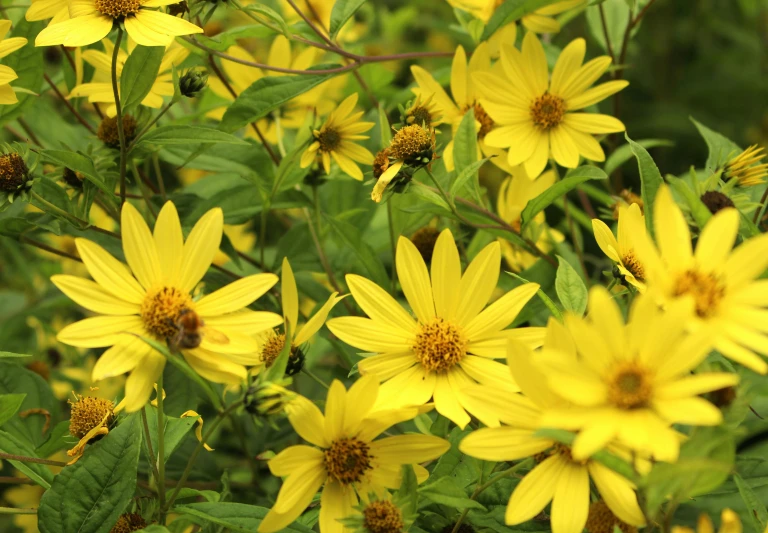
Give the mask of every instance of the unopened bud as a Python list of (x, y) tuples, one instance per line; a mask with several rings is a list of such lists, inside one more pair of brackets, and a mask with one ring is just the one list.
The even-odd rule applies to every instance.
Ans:
[(184, 73), (179, 80), (179, 88), (182, 95), (189, 98), (195, 98), (202, 90), (206, 88), (208, 79), (208, 72), (192, 69)]

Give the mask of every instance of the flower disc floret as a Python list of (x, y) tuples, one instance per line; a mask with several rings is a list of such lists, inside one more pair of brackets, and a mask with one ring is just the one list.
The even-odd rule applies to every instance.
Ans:
[(182, 312), (186, 309), (192, 309), (192, 300), (189, 294), (174, 287), (163, 287), (157, 290), (148, 292), (143, 301), (140, 312), (142, 320), (146, 329), (160, 340), (173, 337), (178, 332), (177, 322)]
[(368, 444), (355, 438), (343, 438), (332, 442), (331, 447), (324, 451), (324, 457), (326, 470), (330, 476), (345, 485), (361, 481), (363, 474), (372, 468), (371, 461), (370, 448)]
[(21, 155), (15, 152), (6, 154), (0, 156), (0, 190), (7, 192), (13, 192), (19, 189), (25, 185), (28, 179), (28, 175), (29, 171)]
[(634, 362), (630, 361), (625, 361), (617, 365), (609, 379), (609, 387), (608, 389), (609, 401), (619, 408), (626, 409), (631, 409), (645, 406), (652, 397), (652, 381), (649, 370)]
[(424, 368), (433, 372), (443, 372), (449, 370), (461, 361), (465, 355), (467, 341), (459, 328), (451, 322), (440, 317), (436, 317), (431, 321), (422, 325), (413, 347), (414, 352)]
[(80, 396), (77, 401), (73, 402), (71, 406), (71, 413), (69, 429), (71, 435), (79, 439), (83, 438), (92, 430), (104, 424), (105, 419), (108, 427), (114, 419), (114, 404), (112, 401), (95, 397), (86, 397)]
[(136, 14), (141, 8), (141, 0), (95, 0), (95, 8), (101, 13), (116, 19)]
[(725, 287), (719, 278), (711, 273), (705, 273), (692, 269), (684, 272), (676, 278), (673, 292), (674, 296), (692, 295), (695, 303), (696, 313), (699, 317), (705, 318), (714, 315), (717, 311), (720, 303), (725, 295)]
[(544, 130), (548, 130), (557, 126), (562, 122), (565, 115), (566, 107), (565, 100), (552, 94), (547, 93), (535, 99), (530, 108), (531, 117), (535, 125)]
[(376, 500), (368, 504), (363, 512), (364, 520), (363, 524), (366, 529), (372, 533), (397, 533), (403, 530), (404, 524), (402, 513), (398, 507), (390, 501), (386, 500)]

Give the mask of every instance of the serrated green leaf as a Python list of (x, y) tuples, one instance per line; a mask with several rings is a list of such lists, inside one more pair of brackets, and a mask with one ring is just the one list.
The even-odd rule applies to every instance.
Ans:
[(713, 172), (724, 167), (724, 166), (730, 158), (738, 154), (741, 150), (739, 146), (726, 137), (710, 129), (694, 119), (695, 118), (689, 117), (707, 144), (709, 151), (706, 163), (706, 169)]
[(637, 159), (641, 182), (641, 193), (643, 201), (645, 207), (644, 212), (647, 232), (653, 237), (654, 232), (653, 219), (653, 209), (655, 198), (659, 188), (663, 183), (663, 179), (661, 174), (653, 159), (646, 149), (633, 140), (625, 133), (625, 138), (629, 144), (633, 154)]
[(584, 314), (587, 306), (588, 290), (581, 277), (569, 262), (559, 255), (557, 257), (559, 265), (557, 271), (555, 283), (556, 291), (559, 299), (565, 309), (580, 316)]
[(346, 23), (365, 2), (367, 0), (336, 0), (331, 13), (330, 26), (330, 35), (333, 40)]
[(766, 529), (768, 522), (768, 510), (765, 503), (760, 499), (754, 491), (744, 480), (738, 473), (734, 473), (732, 477), (747, 508), (751, 523), (752, 523), (755, 533), (763, 533)]
[(480, 40), (485, 41), (489, 39), (497, 30), (510, 23), (519, 20), (524, 16), (536, 10), (559, 1), (560, 0), (507, 0), (496, 9), (486, 25)]
[(580, 184), (590, 180), (601, 179), (607, 179), (607, 176), (603, 170), (597, 167), (589, 165), (585, 165), (574, 169), (570, 170), (563, 179), (555, 183), (541, 194), (529, 201), (521, 214), (521, 221), (523, 228), (540, 212), (550, 205), (557, 199), (572, 190)]
[[(10, 360), (0, 360), (0, 394), (26, 394), (19, 410), (42, 409), (50, 413), (54, 422), (58, 421), (60, 411), (59, 402), (54, 396), (48, 383), (39, 375)], [(43, 443), (47, 437), (42, 431), (46, 421), (42, 415), (33, 415), (23, 419), (19, 417), (12, 418), (5, 423), (4, 430), (19, 438), (24, 442), (30, 443), (32, 450)]]
[(181, 145), (206, 144), (225, 144), (248, 145), (248, 142), (235, 136), (217, 129), (202, 126), (184, 125), (166, 125), (151, 130), (141, 137), (137, 145), (157, 144), (160, 145)]
[[(224, 502), (209, 503), (209, 502), (175, 506), (172, 511), (189, 517), (193, 517), (202, 520), (196, 522), (201, 524), (212, 523), (238, 533), (255, 533), (269, 509), (262, 507), (238, 503)], [(287, 533), (312, 533), (312, 529), (295, 522), (282, 530)]]
[(129, 112), (140, 104), (149, 93), (157, 77), (162, 60), (165, 53), (165, 47), (159, 46), (148, 47), (137, 45), (127, 59), (120, 75), (120, 96), (123, 113)]

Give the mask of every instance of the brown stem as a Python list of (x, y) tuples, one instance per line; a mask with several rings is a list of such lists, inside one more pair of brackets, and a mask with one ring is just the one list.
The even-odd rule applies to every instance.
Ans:
[[(335, 46), (333, 42), (328, 35), (324, 34), (326, 33), (320, 29), (302, 12), (293, 0), (287, 0), (290, 5), (293, 9), (304, 21), (312, 30), (315, 33), (330, 46)], [(317, 20), (320, 20), (313, 8), (310, 2), (306, 2), (309, 6)]]
[(757, 209), (756, 210), (753, 221), (754, 224), (757, 224), (764, 207), (766, 200), (768, 200), (768, 189), (767, 187), (762, 196)]
[(71, 55), (67, 49), (64, 45), (60, 45), (61, 50), (62, 50), (64, 55), (67, 59), (74, 72), (76, 73), (77, 68), (75, 63)]
[(598, 217), (587, 195), (584, 191), (579, 189), (577, 193), (582, 206), (589, 217), (593, 219)]
[(137, 168), (138, 174), (142, 182), (144, 182), (150, 189), (153, 193), (154, 194), (159, 194), (160, 192), (156, 186), (149, 180), (149, 178), (141, 169)]
[(19, 117), (17, 121), (32, 142), (41, 147), (43, 146), (39, 139), (32, 130), (29, 125), (23, 118)]
[(612, 60), (615, 64), (616, 58), (611, 41), (608, 30), (603, 6), (601, 3), (599, 6), (599, 11), (601, 22), (603, 32), (606, 43), (607, 49)]
[(41, 242), (29, 238), (24, 235), (20, 235), (19, 240), (23, 243), (31, 245), (48, 252), (80, 262), (83, 262), (79, 257), (64, 251), (59, 250), (52, 247)]
[(46, 72), (44, 75), (46, 81), (53, 90), (64, 104), (80, 123), (88, 129), (91, 133), (95, 135), (96, 131), (82, 116), (71, 104), (67, 99), (61, 92)]
[(13, 477), (11, 476), (0, 476), (0, 484), (19, 485), (34, 485), (37, 483), (30, 479)]
[(0, 452), (0, 459), (5, 459), (11, 461), (16, 461), (40, 464), (62, 467), (67, 466), (67, 463), (63, 462), (37, 458), (11, 454)]

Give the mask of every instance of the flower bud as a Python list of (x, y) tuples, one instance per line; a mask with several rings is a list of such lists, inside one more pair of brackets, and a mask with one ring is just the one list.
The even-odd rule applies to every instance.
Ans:
[(195, 98), (200, 92), (206, 88), (208, 79), (208, 73), (202, 70), (190, 69), (182, 75), (179, 81), (179, 88), (182, 95), (188, 98)]

